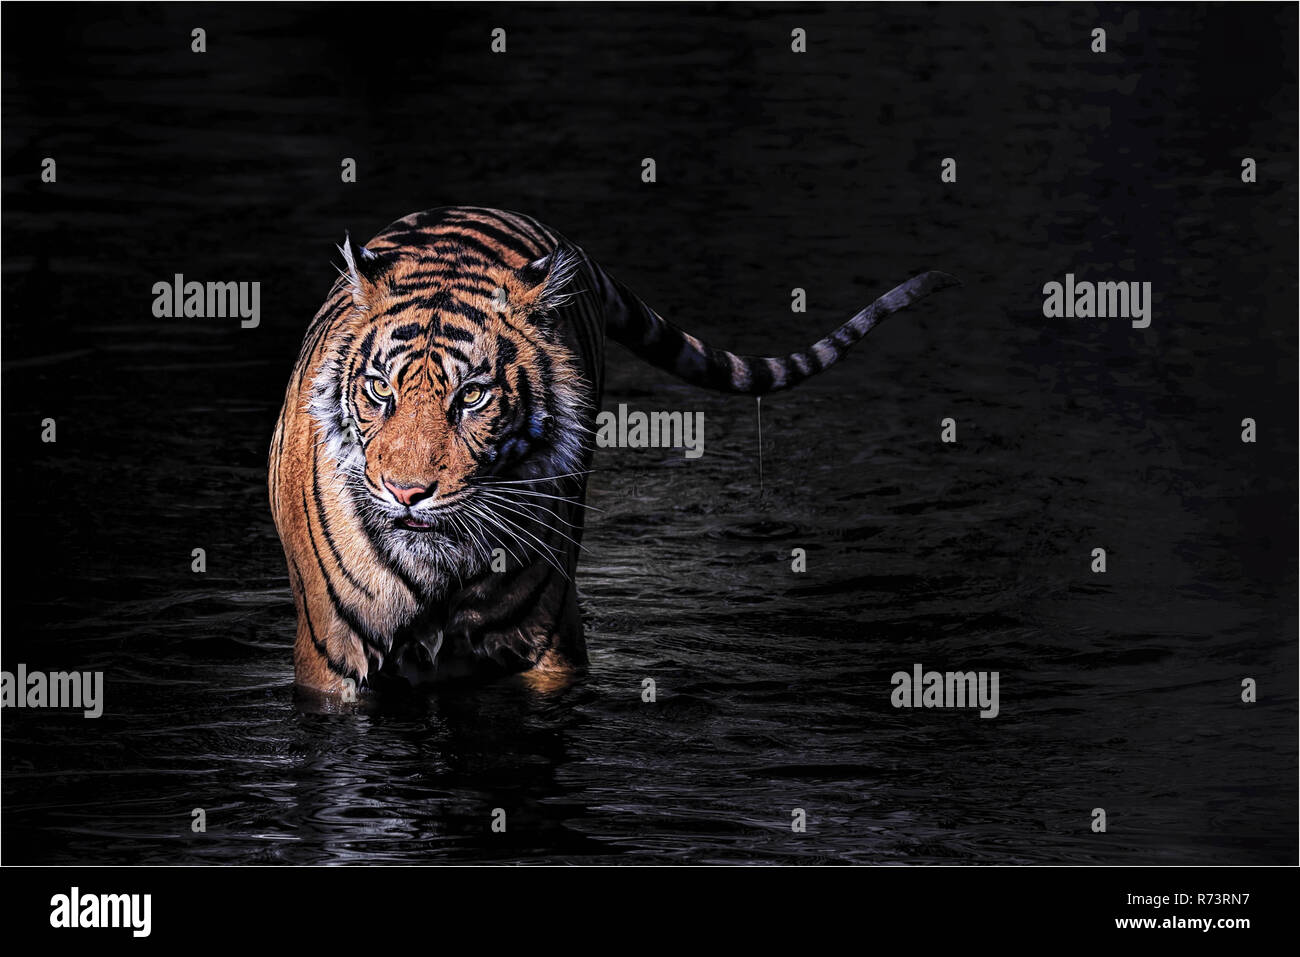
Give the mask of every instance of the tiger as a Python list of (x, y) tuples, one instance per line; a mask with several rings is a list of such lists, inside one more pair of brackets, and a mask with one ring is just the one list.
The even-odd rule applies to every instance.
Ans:
[(759, 397), (791, 388), (828, 368), (887, 316), (958, 281), (944, 272), (927, 271), (894, 288), (809, 348), (780, 357), (743, 356), (710, 346), (666, 320), (561, 233), (522, 213), (454, 205), (407, 215), (359, 247), (345, 234), (337, 280), (305, 332), (273, 434), (268, 459), (268, 487), (274, 523), (283, 547), (297, 618), (293, 655), (295, 686), (326, 695), (367, 694), (516, 676), (544, 684), (569, 682), (587, 668), (588, 657), (575, 582), (605, 369), (606, 338), (699, 388)]

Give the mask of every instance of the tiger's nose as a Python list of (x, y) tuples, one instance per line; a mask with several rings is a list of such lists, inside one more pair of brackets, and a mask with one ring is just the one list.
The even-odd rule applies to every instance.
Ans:
[(437, 486), (436, 482), (429, 486), (406, 486), (394, 483), (385, 478), (383, 481), (385, 486), (398, 502), (409, 507), (435, 494)]

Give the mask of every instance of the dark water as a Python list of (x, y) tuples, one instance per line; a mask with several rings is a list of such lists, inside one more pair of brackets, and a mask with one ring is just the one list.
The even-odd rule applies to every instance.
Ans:
[[(4, 710), (3, 813), (5, 863), (426, 862), (1294, 863), (1296, 859), (1296, 10), (1286, 5), (1202, 7), (552, 8), (263, 8), (90, 7), (4, 10), (3, 516), (4, 668), (104, 670), (105, 715)], [(761, 489), (754, 401), (698, 393), (614, 349), (606, 407), (703, 410), (706, 454), (695, 462), (663, 449), (600, 452), (580, 578), (593, 665), (584, 681), (552, 694), (499, 685), (399, 704), (325, 709), (292, 694), (293, 607), (265, 493), (265, 449), (301, 333), (332, 280), (332, 244), (422, 208), (453, 203), (519, 208), (562, 230), (680, 325), (736, 351), (779, 352), (803, 346), (915, 271), (940, 267), (966, 283), (891, 320), (821, 380), (763, 403)], [(188, 278), (262, 281), (262, 324), (153, 318), (151, 285), (180, 271)], [(1153, 282), (1153, 324), (1042, 318), (1041, 286), (1065, 276)], [(890, 675), (913, 667), (1000, 672), (1001, 714), (892, 709)], [(1108, 26), (1111, 53), (1087, 52), (1093, 26)], [(509, 54), (491, 57), (487, 32), (508, 27)], [(959, 159), (959, 183), (938, 183), (941, 157)], [(809, 54), (787, 52), (794, 25), (809, 30)], [(358, 158), (359, 183), (339, 183), (341, 157)], [(208, 29), (208, 54), (188, 52), (191, 27)], [(58, 184), (39, 183), (41, 157), (58, 159)], [(641, 157), (657, 158), (659, 183), (639, 183)], [(806, 316), (788, 311), (793, 286), (809, 290)], [(1259, 183), (1240, 183), (1241, 157), (1258, 159)], [(1107, 548), (1108, 573), (1089, 573), (1092, 548)], [(1240, 703), (1241, 678), (1258, 680), (1259, 702)], [(1238, 440), (1244, 416), (1260, 423), (1256, 445)], [(943, 417), (958, 421), (957, 445), (938, 441)], [(38, 441), (44, 417), (57, 419), (57, 444)], [(1108, 833), (1089, 831), (1094, 807), (1108, 811)], [(189, 570), (194, 547), (207, 549), (207, 574)], [(791, 573), (794, 547), (807, 549), (808, 572)], [(791, 832), (792, 808), (807, 811), (807, 833)], [(506, 834), (488, 828), (496, 807), (508, 812)], [(191, 809), (202, 807), (208, 832), (191, 833)]]

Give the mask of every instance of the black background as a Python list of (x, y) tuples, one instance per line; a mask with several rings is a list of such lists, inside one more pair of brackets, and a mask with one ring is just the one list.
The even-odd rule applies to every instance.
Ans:
[[(1289, 5), (474, 6), (8, 5), (4, 8), (3, 667), (104, 669), (105, 718), (5, 710), (5, 860), (18, 863), (387, 860), (1295, 863), (1296, 10)], [(593, 482), (592, 558), (580, 571), (594, 659), (591, 679), (559, 700), (522, 701), (492, 690), (409, 714), (315, 715), (291, 697), (292, 606), (265, 495), (265, 451), (303, 329), (329, 287), (343, 230), (364, 239), (407, 212), (450, 203), (517, 208), (561, 230), (680, 326), (736, 352), (776, 353), (803, 346), (920, 269), (943, 268), (966, 284), (888, 322), (833, 372), (764, 406), (764, 489), (758, 488), (753, 402), (698, 394), (613, 348), (607, 407), (704, 409), (709, 426), (704, 460), (606, 449)], [(1000, 719), (891, 710), (889, 674), (913, 664), (1001, 670)], [(1153, 325), (1042, 317), (1042, 285), (1065, 277), (1154, 283)], [(262, 324), (153, 318), (152, 284), (186, 279), (262, 282)], [(496, 804), (519, 809), (520, 830), (494, 845), (482, 822)], [(789, 807), (809, 806), (812, 836), (790, 844)], [(189, 833), (190, 807), (216, 808), (208, 835)], [(789, 574), (790, 548), (809, 549), (808, 578)], [(638, 700), (647, 674), (663, 689), (658, 709)], [(958, 419), (959, 444), (938, 443), (940, 419)], [(1107, 577), (1087, 571), (1095, 546), (1109, 549)], [(1093, 806), (1110, 813), (1109, 835), (1087, 830)], [(1244, 676), (1260, 681), (1259, 704), (1238, 702)], [(809, 313), (788, 312), (793, 286), (809, 290)], [(492, 27), (508, 28), (508, 54), (489, 53)], [(791, 27), (808, 29), (809, 53), (790, 53)], [(1108, 28), (1108, 53), (1089, 52), (1092, 27)], [(939, 182), (942, 157), (958, 158), (958, 183)], [(1259, 182), (1240, 182), (1241, 157), (1258, 160)], [(57, 158), (58, 183), (40, 183), (42, 157)], [(1244, 416), (1260, 423), (1256, 445), (1238, 440)], [(357, 158), (358, 183), (340, 182), (341, 158)], [(206, 28), (208, 53), (190, 52), (191, 27)], [(657, 159), (658, 183), (640, 182), (642, 157)], [(208, 574), (189, 571), (195, 546), (207, 548)], [(58, 420), (58, 443), (39, 441), (43, 418)]]

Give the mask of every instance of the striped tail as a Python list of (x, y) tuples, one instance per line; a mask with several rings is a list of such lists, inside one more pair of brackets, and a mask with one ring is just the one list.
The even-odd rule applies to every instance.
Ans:
[(834, 331), (805, 350), (778, 357), (764, 357), (739, 355), (709, 346), (658, 315), (624, 285), (607, 274), (598, 265), (591, 263), (604, 295), (607, 334), (646, 361), (693, 384), (722, 392), (761, 395), (789, 389), (831, 366), (883, 319), (920, 299), (961, 282), (944, 272), (927, 271), (892, 289)]

